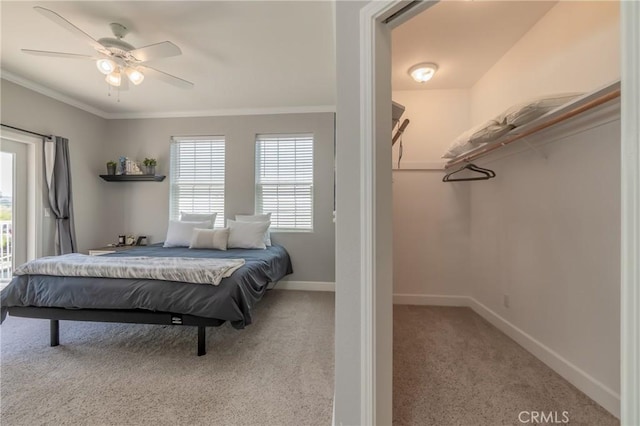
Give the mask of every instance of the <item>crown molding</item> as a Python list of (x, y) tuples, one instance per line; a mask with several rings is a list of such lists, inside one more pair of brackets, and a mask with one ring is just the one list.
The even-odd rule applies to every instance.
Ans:
[(108, 119), (109, 114), (103, 111), (67, 96), (56, 91), (24, 78), (3, 69), (0, 69), (0, 74), (1, 78), (26, 88), (51, 98), (103, 118)]
[(294, 114), (311, 113), (336, 113), (336, 105), (280, 107), (248, 108), (213, 109), (209, 110), (179, 111), (128, 113), (109, 113), (96, 108), (72, 98), (39, 84), (2, 69), (0, 69), (1, 78), (51, 98), (108, 120), (113, 119), (137, 119), (160, 118), (179, 118), (202, 117), (229, 116), (256, 115)]
[(156, 112), (148, 113), (115, 113), (107, 114), (107, 119), (136, 119), (159, 118), (178, 118), (201, 117), (228, 116), (257, 115), (295, 114), (300, 113), (319, 113), (336, 112), (335, 104), (325, 106), (306, 106), (284, 107), (246, 108), (183, 111)]

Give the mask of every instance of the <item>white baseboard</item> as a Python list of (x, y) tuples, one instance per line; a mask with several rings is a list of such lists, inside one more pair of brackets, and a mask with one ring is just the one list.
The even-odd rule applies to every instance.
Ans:
[(395, 304), (422, 305), (447, 306), (464, 306), (469, 307), (486, 320), (507, 335), (588, 396), (616, 417), (620, 419), (620, 394), (611, 389), (539, 341), (472, 297), (464, 296), (420, 295), (394, 294), (393, 300)]
[(320, 291), (335, 292), (335, 282), (327, 282), (305, 281), (280, 281), (275, 284), (271, 283), (268, 288), (272, 288), (276, 290), (291, 290), (314, 291)]
[(420, 305), (443, 306), (469, 306), (468, 296), (453, 296), (431, 295), (407, 294), (393, 294), (393, 304), (412, 305)]
[(497, 328), (506, 334), (580, 390), (618, 418), (620, 417), (620, 395), (566, 359), (556, 352), (505, 319), (475, 299), (469, 297), (470, 307), (477, 313)]

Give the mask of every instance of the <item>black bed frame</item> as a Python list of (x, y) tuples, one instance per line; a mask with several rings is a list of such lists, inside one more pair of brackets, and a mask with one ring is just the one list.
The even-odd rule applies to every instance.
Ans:
[(206, 355), (206, 326), (221, 326), (226, 321), (217, 319), (180, 314), (139, 310), (78, 309), (51, 308), (41, 307), (9, 307), (8, 312), (11, 316), (42, 319), (50, 319), (50, 346), (59, 346), (59, 320), (129, 323), (168, 325), (196, 326), (198, 331), (197, 356)]

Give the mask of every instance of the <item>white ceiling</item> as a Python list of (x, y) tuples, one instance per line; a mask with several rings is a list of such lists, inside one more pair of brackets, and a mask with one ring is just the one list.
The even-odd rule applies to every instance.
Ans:
[[(392, 90), (441, 89), (462, 89), (471, 87), (551, 8), (555, 5), (556, 1), (442, 1), (392, 31)], [(440, 67), (431, 81), (422, 84), (415, 82), (408, 74), (408, 68), (422, 62), (434, 62)]]
[[(1, 1), (1, 57), (2, 77), (46, 92), (108, 118), (145, 116), (188, 115), (202, 115), (248, 111), (331, 110), (335, 104), (334, 3), (326, 1), (309, 2), (243, 1), (123, 1), (20, 2)], [(34, 56), (21, 53), (21, 48), (93, 55), (93, 48), (74, 35), (38, 13), (32, 8), (37, 5), (53, 10), (96, 39), (112, 36), (108, 23), (115, 22), (123, 24), (131, 30), (124, 40), (137, 47), (168, 40), (181, 47), (183, 55), (148, 62), (151, 66), (195, 83), (195, 89), (184, 90), (147, 77), (140, 86), (130, 85), (129, 91), (120, 93), (120, 103), (115, 93), (108, 97), (108, 86), (92, 61)]]

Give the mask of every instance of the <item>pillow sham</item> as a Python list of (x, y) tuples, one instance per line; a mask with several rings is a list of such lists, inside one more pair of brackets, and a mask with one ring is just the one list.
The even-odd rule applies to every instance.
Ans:
[(190, 249), (206, 249), (227, 250), (228, 239), (230, 233), (229, 228), (206, 229), (194, 228), (192, 232)]
[(185, 221), (169, 220), (167, 233), (163, 247), (189, 247), (191, 242), (191, 238), (194, 228), (212, 228), (212, 222), (208, 221), (195, 222), (191, 221)]
[(227, 222), (230, 232), (228, 242), (228, 248), (262, 249), (266, 249), (264, 238), (266, 232), (269, 227), (271, 222), (242, 222), (229, 219)]
[(521, 126), (536, 119), (558, 107), (582, 95), (582, 93), (565, 93), (535, 98), (523, 103), (517, 104), (509, 108), (502, 114), (495, 119), (501, 123), (515, 127)]
[[(271, 220), (271, 213), (265, 213), (267, 214), (244, 215), (236, 215), (234, 220), (241, 222), (266, 222)], [(267, 247), (272, 245), (269, 228), (267, 230), (264, 239), (265, 244)]]
[(213, 228), (213, 224), (215, 224), (217, 213), (196, 213), (184, 212), (180, 211), (180, 221), (195, 222), (206, 221), (210, 221), (212, 225), (208, 228)]
[(460, 134), (452, 143), (442, 158), (455, 158), (461, 154), (476, 148), (497, 139), (510, 131), (514, 126), (493, 120), (490, 120), (482, 124), (474, 127)]

